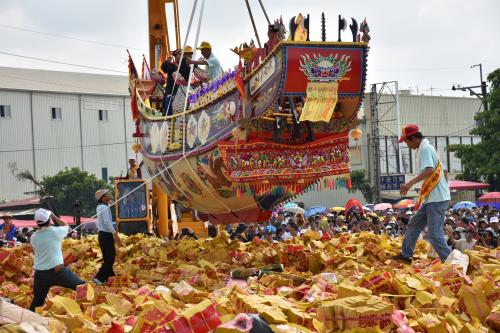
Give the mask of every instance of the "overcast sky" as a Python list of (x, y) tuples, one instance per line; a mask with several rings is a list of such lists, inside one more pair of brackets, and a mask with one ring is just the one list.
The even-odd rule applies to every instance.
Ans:
[[(469, 67), (482, 62), (484, 75), (500, 66), (500, 21), (500, 0), (424, 0), (414, 1), (392, 0), (351, 0), (347, 1), (315, 0), (262, 0), (271, 19), (282, 15), (285, 22), (298, 13), (311, 14), (311, 40), (320, 40), (320, 14), (324, 11), (327, 19), (327, 39), (335, 41), (337, 37), (337, 17), (340, 13), (348, 19), (353, 16), (359, 22), (366, 16), (371, 30), (371, 48), (368, 59), (368, 83), (397, 80), (401, 89), (412, 88), (415, 93), (418, 85), (419, 93), (430, 94), (433, 87), (433, 95), (464, 95), (450, 90), (452, 84), (479, 85), (479, 69)], [(0, 0), (0, 66), (32, 68), (114, 74), (127, 71), (125, 46), (130, 49), (139, 68), (142, 55), (146, 53), (148, 43), (147, 20), (147, 0), (42, 0)], [(236, 65), (237, 57), (228, 49), (254, 37), (251, 24), (244, 0), (206, 0), (200, 39), (211, 42), (214, 52), (225, 68)], [(188, 20), (195, 0), (180, 0), (181, 26), (181, 40), (185, 37)], [(267, 25), (257, 0), (250, 0), (261, 38), (265, 39)], [(5, 53), (113, 70), (117, 72), (81, 68), (12, 56)], [(194, 25), (188, 42), (192, 45), (195, 39), (196, 29)], [(343, 34), (345, 42), (351, 40), (349, 28)]]

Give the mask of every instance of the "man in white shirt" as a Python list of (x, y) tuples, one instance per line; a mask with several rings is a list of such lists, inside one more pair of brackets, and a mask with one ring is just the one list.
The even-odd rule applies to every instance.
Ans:
[(460, 238), (459, 240), (455, 240), (454, 238), (450, 236), (450, 240), (452, 245), (454, 245), (455, 249), (456, 249), (462, 252), (465, 252), (465, 250), (472, 250), (476, 244), (477, 242), (474, 238), (475, 232), (473, 229), (469, 229), (468, 231), (467, 229), (466, 237), (464, 238)]
[[(38, 209), (35, 213), (35, 219), (39, 228), (31, 237), (30, 241), (35, 255), (34, 266), (34, 297), (30, 307), (30, 311), (35, 311), (35, 308), (43, 305), (50, 288), (53, 286), (59, 286), (75, 290), (77, 286), (86, 283), (77, 276), (70, 270), (64, 266), (64, 261), (62, 251), (62, 241), (67, 235), (69, 231), (69, 226), (62, 220), (53, 214), (50, 210)], [(55, 225), (50, 226), (51, 219)]]

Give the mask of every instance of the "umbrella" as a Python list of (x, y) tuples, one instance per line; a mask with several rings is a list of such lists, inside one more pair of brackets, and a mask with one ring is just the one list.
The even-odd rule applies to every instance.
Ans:
[(321, 214), (325, 212), (326, 211), (326, 207), (320, 206), (316, 206), (309, 208), (306, 210), (305, 211), (305, 217), (309, 217), (316, 214)]
[(285, 211), (290, 208), (294, 207), (298, 207), (298, 204), (297, 204), (293, 202), (288, 202), (290, 203), (286, 203), (283, 207), (283, 208)]
[(372, 212), (372, 209), (369, 207), (365, 205), (364, 207), (363, 205), (363, 208), (365, 211)]
[(453, 206), (453, 209), (456, 210), (462, 209), (464, 208), (469, 209), (477, 207), (475, 203), (468, 201), (461, 201)]
[(343, 211), (346, 209), (343, 207), (332, 207), (328, 209), (331, 212), (336, 212), (338, 213)]
[(366, 204), (364, 207), (368, 208), (369, 210), (373, 211), (374, 209), (375, 204)]
[(485, 194), (478, 198), (478, 201), (484, 203), (500, 203), (500, 192), (491, 192), (486, 194)]
[(380, 204), (376, 204), (373, 209), (375, 211), (381, 211), (386, 210), (392, 208), (392, 205), (388, 203), (378, 203)]
[(302, 208), (298, 206), (292, 207), (294, 206), (287, 208), (284, 209), (285, 212), (295, 213), (293, 214), (304, 214), (305, 212), (306, 211)]
[(413, 199), (403, 199), (394, 205), (394, 208), (411, 208), (415, 206), (415, 203)]

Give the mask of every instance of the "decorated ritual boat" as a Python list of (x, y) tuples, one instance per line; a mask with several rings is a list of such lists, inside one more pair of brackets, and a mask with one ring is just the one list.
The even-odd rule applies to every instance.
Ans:
[[(309, 41), (309, 16), (298, 15), (290, 20), (289, 38), (281, 18), (268, 26), (268, 42), (261, 49), (252, 43), (240, 45), (232, 50), (240, 56), (240, 65), (211, 82), (194, 87), (178, 80), (180, 88), (173, 102), (173, 114), (165, 116), (161, 79), (139, 79), (134, 64), (130, 63), (130, 87), (132, 98), (132, 110), (136, 124), (136, 132), (145, 166), (151, 176), (158, 175), (153, 181), (174, 200), (198, 211), (199, 216), (215, 224), (264, 221), (269, 218), (272, 208), (310, 189), (350, 187), (350, 157), (348, 133), (358, 125), (357, 113), (363, 99), (365, 86), (369, 35), (366, 19), (359, 26), (353, 18), (351, 26), (352, 42), (331, 42), (325, 40), (325, 20), (322, 16), (322, 41)], [(346, 25), (346, 20), (339, 16), (339, 38)]]

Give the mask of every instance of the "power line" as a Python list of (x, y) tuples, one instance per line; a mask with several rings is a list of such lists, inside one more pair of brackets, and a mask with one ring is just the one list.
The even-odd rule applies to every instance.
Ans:
[(135, 47), (125, 46), (125, 45), (102, 42), (94, 40), (90, 40), (62, 35), (35, 30), (19, 27), (1, 24), (0, 23), (0, 27), (10, 29), (27, 32), (48, 36), (65, 39), (74, 40), (87, 43), (91, 43), (105, 46), (118, 48), (123, 49), (132, 49), (142, 51), (143, 49)]
[[(87, 148), (105, 146), (121, 145), (125, 144), (134, 143), (134, 141), (126, 141), (122, 142), (108, 143), (103, 143), (91, 145), (84, 145), (70, 146), (60, 147), (38, 148), (33, 149), (37, 151), (47, 151), (51, 150), (68, 149)], [(6, 150), (0, 151), (0, 153), (26, 152), (34, 150), (32, 149), (20, 149), (16, 150)]]
[(112, 72), (124, 74), (129, 72), (123, 71), (121, 71), (110, 69), (96, 67), (84, 65), (70, 63), (52, 60), (46, 59), (27, 56), (12, 53), (1, 51), (0, 50), (0, 54), (23, 58), (33, 60), (41, 61), (59, 64), (76, 67), (83, 68), (98, 70)]
[(370, 70), (377, 71), (431, 71), (452, 70), (458, 70), (469, 69), (469, 67), (438, 67), (434, 68), (392, 68), (394, 69), (388, 68), (370, 68)]

